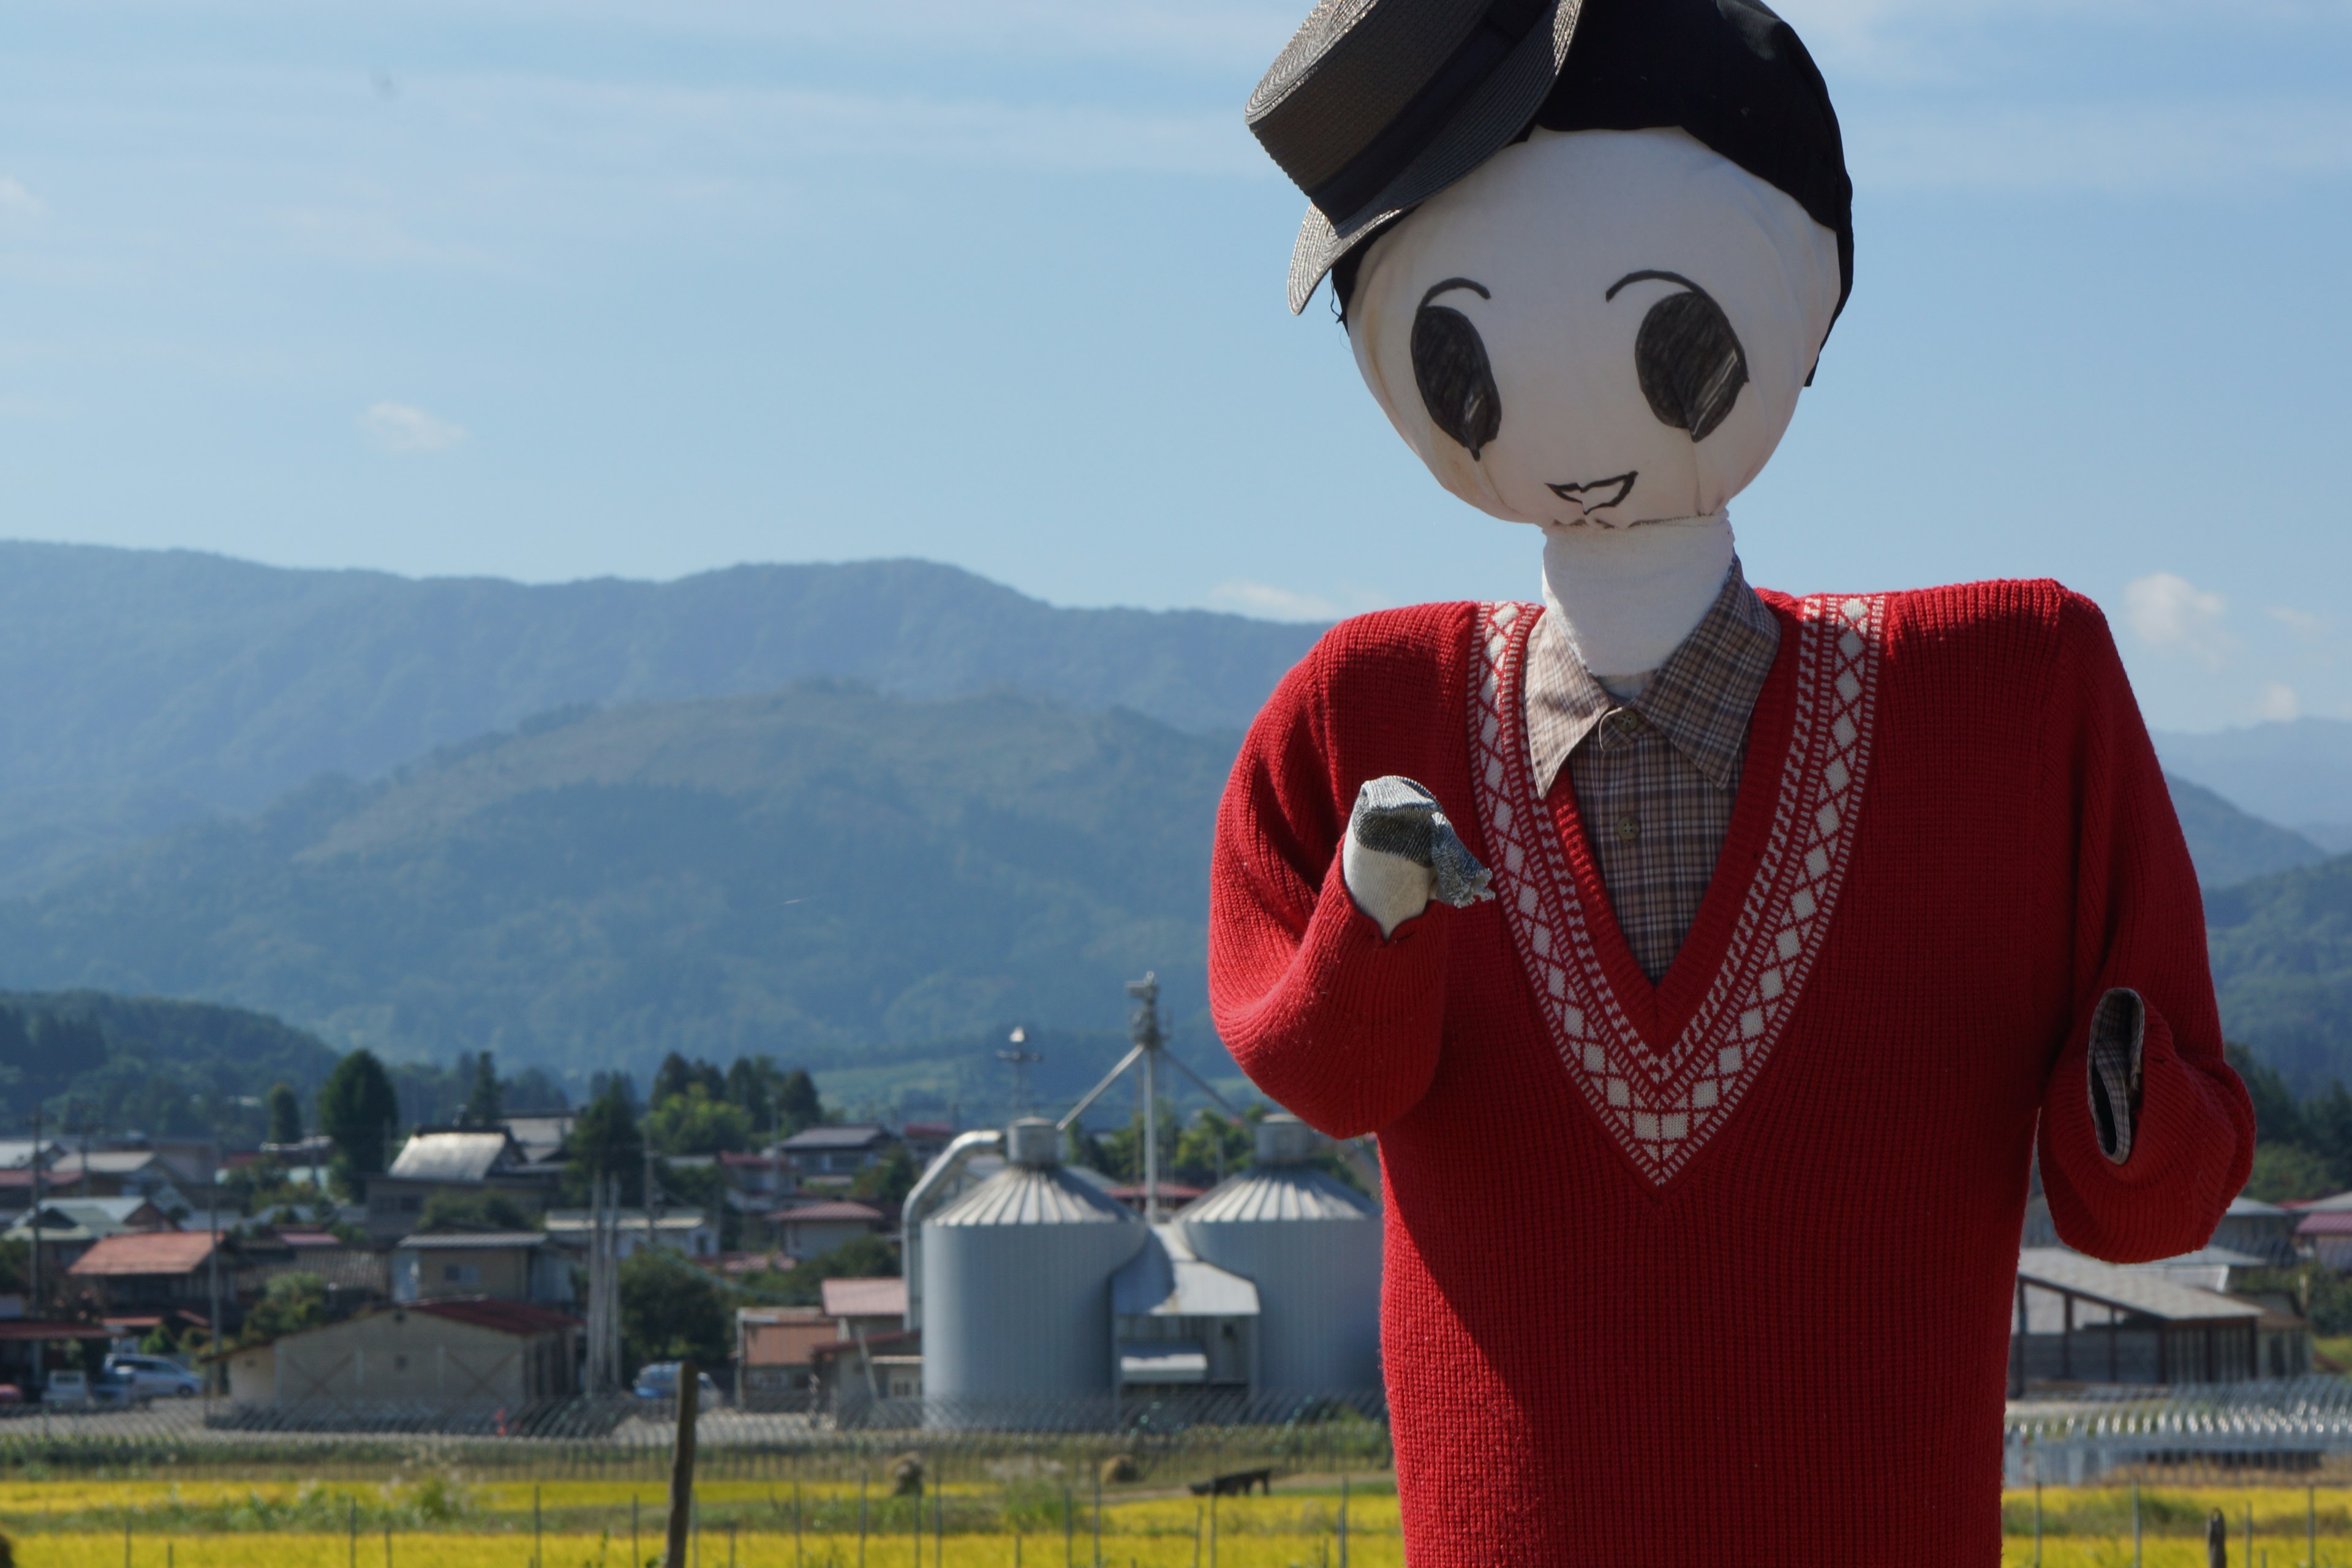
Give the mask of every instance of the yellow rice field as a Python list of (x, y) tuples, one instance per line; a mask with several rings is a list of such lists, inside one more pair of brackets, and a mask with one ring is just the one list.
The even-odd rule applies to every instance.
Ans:
[[(622, 1568), (658, 1557), (664, 1492), (658, 1484), (606, 1480), (469, 1481), (461, 1474), (434, 1473), (377, 1482), (207, 1479), (9, 1479), (0, 1482), (0, 1520), (26, 1568)], [(698, 1486), (699, 1568), (1094, 1568), (1091, 1483), (1076, 1489), (1076, 1530), (1065, 1543), (1061, 1486), (976, 1477), (940, 1489), (948, 1524), (943, 1543), (932, 1532), (934, 1499), (923, 1500), (921, 1556), (910, 1531), (915, 1507), (871, 1486), (863, 1559), (856, 1529), (859, 1488), (837, 1480), (799, 1487), (799, 1505), (811, 1526), (794, 1535), (793, 1483), (716, 1480)], [(1197, 1499), (1145, 1484), (1104, 1503), (1100, 1562), (1117, 1568), (1329, 1568), (1339, 1562), (1337, 1479), (1293, 1478), (1276, 1495), (1218, 1501), (1213, 1558), (1204, 1510)], [(2305, 1563), (2306, 1520), (2316, 1523), (2320, 1563), (2352, 1568), (2352, 1490), (2291, 1488), (2149, 1489), (2143, 1493), (2141, 1562), (2148, 1568), (2202, 1568), (2204, 1519), (2216, 1508), (2230, 1521), (2232, 1563), (2286, 1568)], [(2127, 1489), (2045, 1491), (2039, 1556), (2032, 1532), (2033, 1493), (2007, 1496), (2006, 1568), (2123, 1568), (2133, 1562)], [(1348, 1563), (1368, 1568), (1402, 1568), (1396, 1499), (1373, 1486), (1350, 1489)], [(2254, 1522), (2254, 1558), (2242, 1546), (2249, 1508)], [(640, 1526), (633, 1557), (628, 1510), (635, 1500)], [(547, 1528), (534, 1534), (534, 1505)]]

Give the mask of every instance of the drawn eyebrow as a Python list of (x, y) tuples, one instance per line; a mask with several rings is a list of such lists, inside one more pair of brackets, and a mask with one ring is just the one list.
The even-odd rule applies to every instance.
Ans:
[(1439, 295), (1456, 289), (1465, 289), (1475, 292), (1483, 299), (1491, 300), (1491, 293), (1486, 287), (1475, 281), (1465, 278), (1456, 277), (1441, 281), (1428, 289), (1421, 302), (1421, 307), (1425, 308)]
[(1640, 270), (1627, 275), (1611, 287), (1604, 297), (1604, 301), (1613, 301), (1619, 292), (1630, 285), (1640, 281), (1661, 280), (1677, 284), (1705, 298), (1711, 298), (1702, 287), (1687, 278), (1675, 272), (1661, 270)]

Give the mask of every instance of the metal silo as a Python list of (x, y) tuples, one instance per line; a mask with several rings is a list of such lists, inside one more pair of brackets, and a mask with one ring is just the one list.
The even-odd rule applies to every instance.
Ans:
[(1269, 1115), (1257, 1130), (1257, 1164), (1224, 1182), (1181, 1212), (1176, 1220), (1199, 1259), (1255, 1282), (1260, 1299), (1257, 1384), (1263, 1392), (1332, 1394), (1380, 1388), (1379, 1325), (1382, 1227), (1377, 1207), (1359, 1192), (1308, 1164), (1322, 1146), (1321, 1137), (1290, 1115)]
[(1045, 1401), (1110, 1395), (1112, 1371), (1110, 1279), (1144, 1244), (1147, 1227), (1129, 1211), (1094, 1184), (1063, 1169), (1058, 1161), (1060, 1131), (1052, 1121), (1024, 1118), (1007, 1130), (1005, 1167), (920, 1223), (923, 1373), (925, 1399), (956, 1402), (937, 1415), (950, 1421), (985, 1425), (1052, 1424)]

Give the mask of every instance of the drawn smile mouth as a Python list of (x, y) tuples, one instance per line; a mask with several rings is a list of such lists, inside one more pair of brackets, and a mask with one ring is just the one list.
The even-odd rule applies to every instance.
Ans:
[(1585, 517), (1618, 505), (1629, 496), (1638, 479), (1638, 470), (1609, 478), (1574, 484), (1549, 484), (1546, 487), (1559, 498), (1577, 507)]

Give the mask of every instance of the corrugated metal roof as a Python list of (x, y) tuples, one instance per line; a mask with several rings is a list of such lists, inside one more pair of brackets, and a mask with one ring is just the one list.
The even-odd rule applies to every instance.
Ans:
[(214, 1237), (208, 1232), (157, 1232), (123, 1234), (102, 1238), (68, 1268), (68, 1274), (76, 1276), (183, 1275), (203, 1264), (211, 1255)]
[(1176, 1226), (1156, 1226), (1144, 1247), (1112, 1277), (1113, 1311), (1119, 1316), (1199, 1317), (1255, 1317), (1260, 1313), (1259, 1295), (1253, 1281), (1198, 1259)]
[(2110, 1265), (2063, 1248), (2027, 1248), (2021, 1251), (2018, 1272), (2021, 1280), (2068, 1290), (2127, 1310), (2174, 1321), (2259, 1319), (2264, 1310), (2257, 1304), (2169, 1282), (2152, 1270)]
[(928, 1226), (965, 1226), (1140, 1223), (1127, 1207), (1092, 1184), (1081, 1180), (1061, 1167), (1008, 1166), (923, 1222)]
[(780, 1147), (788, 1153), (828, 1150), (857, 1150), (878, 1142), (891, 1141), (895, 1135), (879, 1124), (840, 1124), (814, 1127), (803, 1131), (783, 1141)]
[(1309, 1166), (1281, 1165), (1257, 1168), (1236, 1174), (1186, 1208), (1182, 1216), (1185, 1223), (1259, 1222), (1299, 1220), (1370, 1220), (1377, 1212), (1369, 1199), (1339, 1181)]
[(869, 1205), (853, 1200), (830, 1200), (802, 1204), (772, 1211), (768, 1217), (778, 1223), (811, 1222), (855, 1222), (878, 1225), (886, 1218), (880, 1210)]
[(437, 1131), (415, 1134), (407, 1142), (386, 1174), (395, 1179), (442, 1182), (479, 1182), (498, 1167), (512, 1143), (504, 1129), (486, 1131)]
[(530, 1248), (547, 1245), (551, 1239), (543, 1233), (522, 1231), (488, 1231), (484, 1232), (431, 1232), (412, 1234), (396, 1243), (401, 1250), (453, 1250)]
[(2253, 1215), (2283, 1215), (2290, 1212), (2280, 1205), (2241, 1196), (2231, 1201), (2226, 1211), (2227, 1215), (2241, 1217)]

